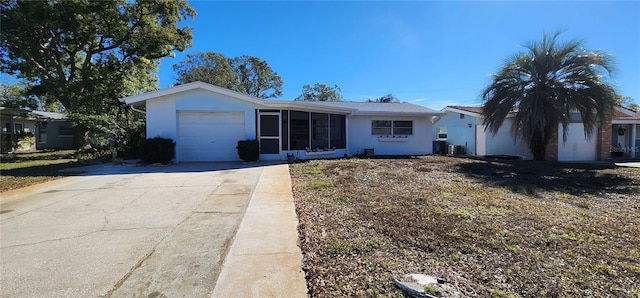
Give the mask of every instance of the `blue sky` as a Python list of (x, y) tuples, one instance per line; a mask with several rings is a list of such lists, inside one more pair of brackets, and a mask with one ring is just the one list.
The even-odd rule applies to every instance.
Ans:
[(284, 80), (282, 99), (292, 99), (299, 95), (304, 84), (324, 83), (329, 85), (338, 84), (346, 100), (361, 101), (391, 93), (402, 101), (412, 102), (432, 108), (439, 109), (450, 104), (467, 105), (481, 104), (480, 91), (490, 83), (490, 74), (496, 72), (506, 59), (523, 50), (523, 44), (541, 39), (543, 32), (564, 31), (561, 40), (583, 39), (586, 48), (602, 50), (615, 56), (616, 70), (610, 81), (621, 95), (633, 97), (640, 104), (640, 1), (605, 1), (537, 2), (508, 1), (502, 2), (281, 2), (238, 2), (190, 1), (198, 14), (196, 19), (184, 22), (193, 28), (193, 47), (173, 58), (162, 58), (159, 72), (161, 88), (173, 84), (175, 76), (171, 66), (182, 60), (186, 54), (204, 51), (218, 52), (228, 57), (251, 55), (265, 60)]

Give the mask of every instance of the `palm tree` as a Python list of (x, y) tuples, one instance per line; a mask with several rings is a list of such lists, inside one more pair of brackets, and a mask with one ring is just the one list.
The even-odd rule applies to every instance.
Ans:
[(527, 143), (536, 160), (545, 160), (547, 143), (557, 134), (559, 124), (563, 126), (563, 142), (567, 139), (567, 129), (570, 123), (570, 112), (577, 112), (581, 115), (586, 138), (593, 135), (598, 125), (611, 114), (615, 105), (615, 92), (612, 86), (602, 80), (603, 75), (610, 76), (612, 69), (611, 57), (603, 52), (583, 50), (581, 41), (574, 40), (563, 44), (556, 41), (560, 32), (556, 32), (552, 37), (545, 33), (541, 42), (533, 42), (526, 47), (528, 51), (519, 54), (508, 60), (498, 73), (492, 76), (492, 83), (483, 92), (482, 116), (485, 129), (496, 134), (508, 115), (513, 115), (513, 124), (511, 128), (515, 138), (522, 137)]

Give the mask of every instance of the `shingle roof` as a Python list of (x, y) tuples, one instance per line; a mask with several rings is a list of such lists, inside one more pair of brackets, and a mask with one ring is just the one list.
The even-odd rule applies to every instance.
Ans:
[(473, 113), (480, 114), (481, 112), (481, 107), (475, 106), (461, 106), (449, 105), (451, 106), (447, 106), (447, 107), (465, 111)]
[(380, 103), (358, 102), (316, 102), (281, 100), (267, 100), (229, 90), (221, 87), (198, 81), (136, 95), (120, 99), (120, 101), (132, 105), (141, 105), (150, 100), (164, 96), (196, 89), (202, 89), (236, 98), (269, 108), (306, 108), (357, 114), (363, 115), (368, 114), (390, 114), (407, 115), (430, 116), (440, 115), (444, 113), (421, 106), (409, 103)]
[(8, 115), (24, 117), (34, 119), (41, 118), (59, 120), (68, 118), (65, 114), (61, 113), (52, 112), (38, 111), (10, 108), (4, 107), (0, 107), (0, 111), (1, 111), (3, 115)]
[(640, 120), (640, 112), (636, 112), (635, 114), (631, 115), (629, 115), (616, 111), (616, 113), (614, 113), (614, 120)]
[(52, 112), (38, 111), (32, 111), (31, 113), (41, 118), (55, 119), (58, 120), (65, 119), (67, 118), (65, 114), (61, 113)]
[[(623, 112), (617, 109), (614, 110), (613, 119), (616, 120), (640, 120), (640, 111), (637, 112), (627, 109), (624, 110), (629, 112), (627, 113)], [(481, 113), (481, 107), (477, 106), (459, 106), (451, 105), (446, 107), (464, 111), (479, 114)]]
[(438, 115), (442, 113), (438, 111), (414, 104), (408, 103), (382, 103), (360, 102), (343, 101), (341, 102), (304, 102), (304, 105), (337, 108), (353, 110), (355, 114), (385, 114), (389, 113), (400, 114), (421, 114)]

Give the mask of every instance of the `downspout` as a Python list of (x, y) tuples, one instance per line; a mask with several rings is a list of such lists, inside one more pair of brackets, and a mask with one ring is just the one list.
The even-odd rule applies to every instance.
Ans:
[(134, 105), (130, 105), (130, 106), (132, 110), (146, 115), (146, 111), (136, 108)]
[(349, 125), (349, 117), (353, 115), (353, 111), (352, 111), (345, 115), (345, 138), (346, 142), (345, 147), (346, 154), (349, 156), (351, 156), (350, 152), (350, 148)]

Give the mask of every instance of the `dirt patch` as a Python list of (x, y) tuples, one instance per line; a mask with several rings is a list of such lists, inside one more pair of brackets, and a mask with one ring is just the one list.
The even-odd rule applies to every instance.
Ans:
[(304, 256), (304, 268), (312, 297), (367, 296), (403, 297), (392, 280), (408, 273), (422, 273), (443, 278), (466, 297), (511, 296), (616, 296), (637, 297), (640, 288), (640, 170), (597, 165), (542, 163), (527, 161), (488, 161), (443, 157), (425, 157), (414, 159), (359, 159), (312, 161), (290, 166), (299, 221), (300, 243)]

